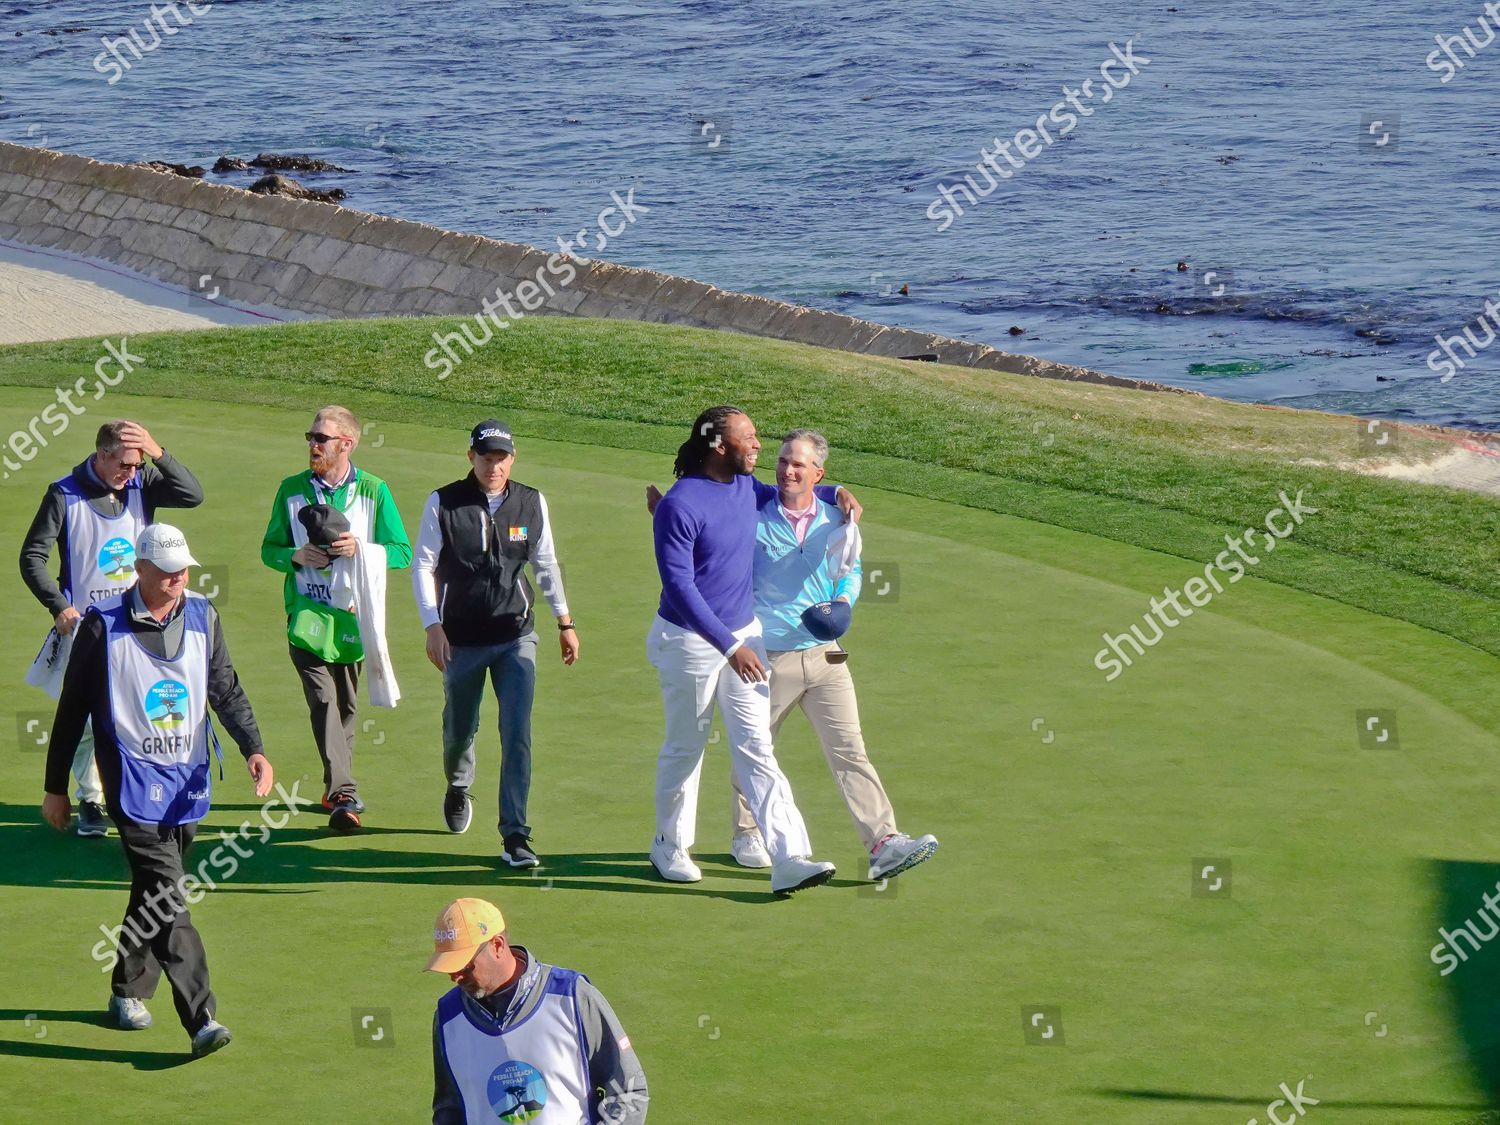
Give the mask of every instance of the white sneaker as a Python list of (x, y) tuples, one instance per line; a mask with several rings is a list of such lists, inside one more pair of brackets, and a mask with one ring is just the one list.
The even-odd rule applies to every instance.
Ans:
[(778, 895), (788, 896), (798, 891), (828, 882), (835, 875), (835, 865), (826, 861), (817, 861), (805, 856), (789, 858), (775, 865), (772, 872), (771, 883), (773, 892)]
[(904, 833), (894, 833), (883, 840), (872, 855), (868, 876), (871, 881), (892, 878), (932, 857), (939, 846), (937, 839), (929, 834), (915, 839)]
[(124, 1030), (145, 1030), (152, 1026), (152, 1018), (142, 999), (122, 997), (111, 995), (108, 1007), (108, 1013), (117, 1028)]
[(211, 1018), (205, 1025), (192, 1035), (191, 1050), (193, 1057), (198, 1058), (222, 1049), (230, 1043), (232, 1036), (228, 1028)]
[(731, 842), (731, 854), (736, 863), (745, 868), (762, 869), (772, 867), (772, 861), (764, 845), (763, 840), (757, 829), (735, 834)]
[(699, 882), (702, 877), (701, 870), (694, 864), (686, 851), (669, 844), (663, 839), (659, 838), (653, 842), (649, 859), (662, 878), (668, 881), (683, 883)]

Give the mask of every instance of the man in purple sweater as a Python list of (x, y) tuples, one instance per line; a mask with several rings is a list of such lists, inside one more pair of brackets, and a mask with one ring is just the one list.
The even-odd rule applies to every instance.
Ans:
[[(832, 863), (812, 860), (807, 830), (774, 754), (770, 725), (767, 659), (753, 605), (753, 565), (758, 505), (777, 489), (750, 476), (760, 447), (752, 420), (735, 407), (719, 406), (700, 414), (690, 438), (680, 449), (673, 472), (678, 479), (654, 512), (655, 553), (664, 591), (647, 639), (648, 655), (660, 678), (667, 727), (658, 762), (656, 796), (657, 830), (649, 858), (663, 878), (676, 882), (699, 882), (702, 873), (687, 853), (694, 841), (699, 774), (716, 699), (719, 706), (735, 778), (759, 826), (772, 862), (772, 891), (782, 896), (829, 881), (836, 870)], [(847, 490), (827, 485), (817, 488), (818, 498), (838, 503), (849, 518), (857, 519), (861, 508)]]

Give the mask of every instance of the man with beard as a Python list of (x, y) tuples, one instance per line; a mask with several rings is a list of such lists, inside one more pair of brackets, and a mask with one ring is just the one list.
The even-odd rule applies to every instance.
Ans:
[[(309, 469), (285, 479), (279, 487), (260, 553), (266, 566), (285, 573), (284, 593), (291, 659), (302, 684), (324, 773), (324, 807), (330, 811), (330, 827), (341, 833), (359, 832), (364, 806), (351, 768), (357, 720), (357, 691), (365, 648), (355, 614), (335, 603), (330, 565), (335, 557), (352, 558), (368, 544), (382, 547), (388, 567), (401, 568), (411, 563), (411, 547), (388, 486), (383, 480), (353, 466), (349, 460), (363, 433), (355, 416), (343, 406), (329, 405), (318, 412), (305, 436), (309, 450)], [(308, 527), (297, 515), (303, 508), (321, 504), (337, 510), (350, 525), (324, 548), (310, 543)]]
[[(772, 862), (772, 893), (786, 895), (828, 882), (836, 871), (833, 863), (813, 860), (807, 830), (774, 753), (771, 734), (766, 652), (753, 608), (752, 578), (758, 504), (776, 497), (777, 489), (750, 476), (760, 447), (752, 420), (735, 406), (717, 406), (701, 413), (687, 442), (680, 447), (673, 472), (678, 479), (654, 511), (655, 553), (663, 588), (658, 613), (647, 635), (648, 655), (659, 676), (667, 726), (657, 765), (656, 832), (649, 858), (664, 880), (696, 883), (703, 876), (688, 854), (695, 835), (698, 782), (715, 701), (720, 709), (736, 783), (747, 800)], [(817, 497), (837, 504), (855, 520), (861, 508), (846, 489), (820, 484)]]
[(510, 944), (506, 921), (493, 903), (462, 897), (449, 904), (437, 917), (433, 935), (435, 951), (426, 969), (448, 975), (455, 985), (438, 1003), (433, 1026), (434, 1056), (433, 1125), (472, 1125), (477, 1122), (604, 1123), (611, 1125), (645, 1125), (649, 1097), (644, 1073), (627, 1035), (605, 998), (582, 973), (539, 962), (525, 947)]

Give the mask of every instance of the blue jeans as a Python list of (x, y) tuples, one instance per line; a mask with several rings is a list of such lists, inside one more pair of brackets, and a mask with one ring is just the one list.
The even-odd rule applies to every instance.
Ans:
[(445, 702), (443, 718), (444, 764), (450, 786), (468, 789), (475, 777), (475, 744), (487, 672), (498, 702), (501, 761), (499, 792), (499, 830), (502, 836), (531, 834), (526, 815), (531, 775), (531, 716), (535, 686), (537, 635), (534, 631), (514, 641), (496, 645), (452, 646), (449, 662), (444, 672)]

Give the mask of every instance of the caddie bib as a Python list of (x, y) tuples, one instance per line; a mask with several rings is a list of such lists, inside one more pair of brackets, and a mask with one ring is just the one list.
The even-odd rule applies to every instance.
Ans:
[[(328, 504), (342, 512), (349, 522), (352, 535), (366, 542), (373, 541), (375, 498), (365, 494), (358, 486), (358, 469), (351, 469), (350, 480), (339, 489), (325, 490), (309, 477), (304, 492), (288, 497), (288, 514), (295, 550), (309, 544), (307, 531), (298, 516), (302, 508), (320, 503)], [(343, 611), (349, 611), (349, 605), (335, 606), (330, 591), (331, 568), (297, 566), (294, 573), (297, 592), (301, 597)], [(337, 503), (341, 496), (347, 508)]]
[(124, 490), (124, 505), (119, 516), (107, 517), (96, 511), (71, 474), (57, 482), (66, 500), (65, 528), (68, 557), (68, 587), (62, 591), (72, 606), (80, 611), (128, 590), (135, 582), (135, 544), (146, 523), (143, 495), (138, 482), (133, 480)]
[[(361, 660), (364, 654), (356, 619), (349, 606), (336, 604), (333, 596), (332, 567), (317, 568), (298, 566), (294, 570), (295, 595), (289, 628), (294, 639), (304, 648), (328, 660), (344, 663)], [(353, 467), (346, 483), (338, 489), (324, 489), (309, 475), (302, 492), (288, 497), (288, 517), (295, 551), (308, 544), (308, 534), (297, 514), (304, 508), (317, 503), (326, 503), (342, 512), (348, 521), (353, 535), (364, 542), (373, 542), (376, 498), (361, 486), (361, 472)]]
[(96, 609), (105, 622), (110, 728), (106, 734), (118, 746), (121, 768), (119, 803), (128, 817), (146, 823), (174, 825), (200, 820), (209, 811), (210, 773), (207, 691), (210, 644), (208, 634), (208, 601), (189, 591), (182, 611), (184, 625), (181, 649), (175, 660), (155, 656), (144, 647), (130, 629), (127, 599)]
[(576, 1003), (577, 972), (553, 967), (549, 973), (544, 995), (533, 1011), (521, 1022), (501, 1031), (495, 1026), (476, 1022), (464, 1008), (461, 990), (455, 987), (439, 1001), (438, 1012), (443, 1054), (463, 1101), (466, 1125), (512, 1125), (529, 1122), (538, 1125), (588, 1125), (588, 1082), (582, 1031)]

